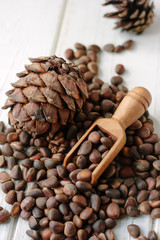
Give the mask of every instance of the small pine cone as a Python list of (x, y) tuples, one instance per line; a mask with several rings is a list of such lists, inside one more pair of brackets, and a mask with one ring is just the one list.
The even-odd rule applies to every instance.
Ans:
[(121, 19), (117, 22), (116, 23), (116, 27), (114, 28), (119, 28), (121, 27), (123, 32), (124, 31), (135, 32), (139, 34), (143, 32), (153, 21), (154, 14), (153, 10), (154, 6), (153, 2), (149, 3), (152, 1), (148, 0), (108, 0), (102, 5), (106, 6), (105, 5), (113, 4), (118, 10), (115, 12), (105, 14), (104, 17), (117, 18)]
[(73, 120), (76, 111), (81, 111), (83, 104), (88, 96), (87, 86), (84, 81), (83, 74), (72, 64), (67, 64), (65, 60), (54, 56), (48, 57), (30, 58), (31, 64), (29, 65), (25, 65), (26, 70), (17, 74), (19, 80), (11, 84), (14, 87), (6, 93), (8, 97), (3, 109), (11, 108), (8, 115), (9, 119), (9, 123), (17, 128), (21, 128), (34, 136), (45, 133), (48, 131), (51, 137), (57, 132), (61, 125), (65, 125)]

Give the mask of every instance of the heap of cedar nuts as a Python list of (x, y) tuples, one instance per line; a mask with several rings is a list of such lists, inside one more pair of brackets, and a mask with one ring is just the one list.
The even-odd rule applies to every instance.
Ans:
[[(55, 57), (31, 59), (33, 63), (23, 72), (18, 75), (20, 79), (18, 85), (14, 84), (14, 90), (7, 92), (8, 98), (5, 108), (10, 107), (9, 119), (11, 124), (18, 128), (12, 126), (6, 129), (1, 121), (0, 126), (0, 141), (2, 148), (0, 159), (0, 166), (10, 170), (0, 172), (0, 179), (2, 190), (6, 194), (5, 201), (13, 206), (10, 212), (0, 207), (0, 223), (6, 222), (12, 217), (20, 217), (28, 221), (30, 229), (26, 232), (28, 236), (35, 240), (41, 239), (46, 240), (114, 240), (115, 236), (112, 230), (116, 225), (116, 219), (120, 219), (126, 216), (137, 217), (142, 214), (150, 214), (153, 219), (160, 217), (160, 162), (159, 158), (160, 150), (159, 137), (154, 132), (153, 122), (147, 112), (126, 130), (127, 138), (126, 145), (95, 184), (90, 185), (91, 173), (114, 143), (112, 139), (97, 128), (88, 137), (66, 168), (63, 167), (64, 156), (74, 145), (97, 118), (103, 117), (110, 118), (128, 90), (123, 84), (123, 78), (118, 75), (113, 76), (110, 85), (98, 78), (98, 55), (100, 48), (96, 45), (91, 45), (87, 48), (81, 44), (75, 43), (76, 50), (67, 49), (65, 53), (67, 59), (74, 61), (76, 68), (71, 63), (67, 64), (63, 59)], [(132, 236), (141, 240), (157, 240), (156, 232), (152, 231), (147, 238), (140, 236), (140, 230), (135, 226), (129, 225), (128, 230)], [(121, 74), (126, 70), (121, 64), (116, 67), (116, 73)], [(53, 122), (51, 118), (56, 115), (50, 115), (50, 111), (54, 111), (57, 115)], [(28, 182), (33, 182), (32, 186), (26, 191)], [(19, 92), (19, 102), (16, 98), (15, 91)], [(35, 90), (33, 96), (27, 88)], [(36, 135), (40, 130), (43, 125), (42, 134)], [(40, 100), (33, 101), (36, 96)], [(32, 123), (30, 130), (28, 121)], [(49, 87), (50, 93), (47, 89), (49, 85), (54, 87)], [(53, 80), (57, 85), (51, 84)], [(52, 93), (59, 97), (53, 97)], [(60, 120), (61, 126), (57, 125)], [(84, 74), (84, 79), (80, 71)], [(28, 104), (33, 107), (28, 108)]]

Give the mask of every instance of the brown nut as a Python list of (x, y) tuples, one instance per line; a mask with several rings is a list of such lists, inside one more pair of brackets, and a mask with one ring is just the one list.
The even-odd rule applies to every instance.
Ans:
[(9, 221), (10, 219), (10, 215), (8, 211), (4, 209), (3, 208), (0, 212), (0, 224), (2, 224)]

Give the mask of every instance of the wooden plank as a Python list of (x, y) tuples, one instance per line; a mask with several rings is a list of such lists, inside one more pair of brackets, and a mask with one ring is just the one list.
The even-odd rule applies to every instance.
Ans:
[[(28, 63), (28, 57), (34, 57), (46, 55), (49, 55), (52, 48), (53, 53), (56, 45), (63, 16), (65, 4), (65, 0), (34, 0), (36, 1), (28, 0), (27, 1), (17, 0), (13, 1), (9, 0), (4, 1), (0, 1), (0, 51), (1, 55), (0, 60), (0, 95), (1, 97), (0, 106), (4, 105), (6, 99), (5, 92), (11, 88), (10, 83), (17, 80), (16, 73), (24, 70), (24, 64)], [(20, 218), (19, 217), (18, 221), (13, 219), (7, 224), (0, 225), (0, 239), (9, 240), (28, 239), (25, 232), (28, 227), (28, 222)], [(4, 199), (5, 195), (0, 188), (0, 205), (9, 210), (12, 207), (5, 203)], [(0, 109), (0, 120), (7, 122), (7, 111), (2, 110)]]
[[(133, 49), (129, 51), (125, 51), (121, 54), (105, 53), (106, 52), (101, 53), (99, 62), (100, 64), (100, 77), (106, 82), (110, 83), (111, 77), (115, 75), (114, 69), (116, 64), (120, 63), (124, 64), (126, 71), (123, 76), (125, 85), (130, 89), (138, 85), (143, 86), (149, 89), (153, 97), (152, 104), (149, 109), (151, 116), (154, 120), (155, 131), (160, 134), (160, 113), (159, 109), (160, 103), (160, 86), (159, 82), (160, 76), (160, 44), (159, 46), (160, 38), (160, 31), (156, 31), (159, 29), (159, 20), (160, 2), (156, 1), (155, 14), (156, 14), (154, 24), (141, 35), (138, 35), (120, 32), (120, 30), (113, 30), (114, 24), (114, 20), (110, 19), (106, 19), (101, 17), (112, 8), (102, 7), (101, 4), (105, 1), (89, 0), (83, 0), (79, 1), (69, 0), (66, 10), (61, 31), (60, 37), (56, 51), (57, 55), (64, 57), (64, 50), (67, 48), (72, 48), (75, 42), (79, 42), (88, 45), (93, 43), (97, 44), (101, 47), (108, 43), (113, 43), (116, 45), (120, 45), (127, 40), (131, 39), (135, 41), (135, 45)], [(157, 233), (160, 226), (160, 221), (158, 220), (152, 221), (149, 216), (142, 216), (137, 218), (126, 218), (119, 220), (117, 225), (114, 230), (117, 240), (126, 239), (134, 239), (129, 236), (126, 228), (128, 224), (133, 223), (138, 224), (142, 230), (142, 234), (147, 235), (152, 226)]]
[[(125, 83), (130, 89), (138, 84), (148, 87), (153, 96), (153, 103), (150, 109), (151, 114), (155, 116), (156, 130), (159, 132), (158, 126), (160, 125), (159, 110), (158, 110), (160, 101), (159, 92), (159, 82), (160, 72), (159, 65), (160, 61), (159, 46), (160, 34), (157, 30), (159, 27), (158, 16), (160, 9), (160, 4), (157, 0), (155, 9), (156, 15), (155, 22), (142, 36), (137, 36), (112, 30), (115, 21), (102, 18), (102, 15), (108, 10), (100, 5), (104, 1), (90, 0), (80, 0), (82, 1), (69, 0), (65, 12), (62, 29), (60, 28), (65, 6), (64, 1), (47, 0), (23, 1), (18, 0), (14, 1), (5, 0), (1, 5), (0, 12), (0, 48), (1, 56), (0, 60), (1, 72), (0, 92), (1, 96), (1, 104), (4, 104), (5, 97), (4, 92), (9, 89), (9, 83), (16, 80), (15, 73), (22, 70), (28, 56), (48, 55), (49, 53), (54, 54), (57, 40), (58, 44), (56, 52), (58, 56), (62, 56), (65, 49), (73, 46), (74, 42), (78, 41), (85, 44), (98, 43), (101, 47), (106, 43), (110, 42), (118, 45), (131, 38), (136, 41), (135, 49), (119, 54), (114, 54), (104, 53), (100, 55), (101, 71), (100, 75), (104, 81), (110, 82), (110, 78), (114, 75), (114, 66), (118, 63), (123, 63), (128, 71), (124, 74)], [(28, 223), (19, 218), (17, 226), (13, 221), (0, 227), (1, 235), (4, 240), (13, 239), (15, 240), (20, 239), (28, 239), (25, 233)], [(119, 221), (117, 226), (114, 231), (117, 239), (130, 239), (126, 230), (126, 225), (132, 222), (138, 223), (143, 229), (143, 234), (150, 230), (152, 223), (149, 217), (144, 216), (137, 219), (126, 218)], [(4, 195), (0, 190), (0, 204), (5, 207), (4, 199)], [(1, 119), (7, 120), (7, 110), (1, 113)], [(156, 220), (153, 226), (157, 230), (160, 225), (160, 221)], [(15, 234), (13, 238), (13, 233), (15, 229)], [(59, 32), (61, 37), (58, 38)], [(150, 43), (154, 43), (152, 47)]]

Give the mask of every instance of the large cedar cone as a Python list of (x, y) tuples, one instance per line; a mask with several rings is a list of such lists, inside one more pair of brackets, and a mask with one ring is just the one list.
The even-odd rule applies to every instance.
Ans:
[(135, 32), (139, 34), (143, 32), (153, 21), (154, 13), (153, 11), (154, 5), (150, 0), (108, 0), (102, 5), (106, 5), (113, 4), (118, 10), (118, 11), (110, 13), (105, 14), (104, 17), (116, 18), (120, 18), (120, 21), (116, 22), (116, 27), (114, 28), (119, 28), (121, 27), (123, 31)]
[(11, 108), (8, 115), (9, 117), (9, 123), (17, 128), (21, 128), (27, 131), (33, 135), (38, 135), (50, 131), (51, 137), (58, 130), (61, 125), (65, 125), (73, 120), (76, 111), (80, 111), (86, 98), (88, 97), (87, 86), (84, 81), (83, 74), (72, 64), (67, 64), (65, 60), (52, 55), (51, 57), (46, 57), (32, 58), (28, 59), (33, 63), (29, 65), (25, 65), (25, 71), (17, 74), (20, 79), (16, 82), (11, 84), (14, 88), (6, 93), (8, 97), (3, 109)]

